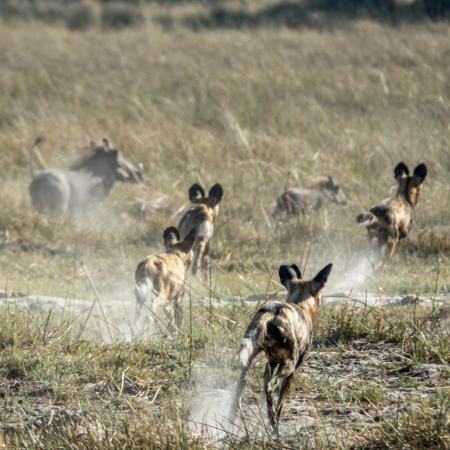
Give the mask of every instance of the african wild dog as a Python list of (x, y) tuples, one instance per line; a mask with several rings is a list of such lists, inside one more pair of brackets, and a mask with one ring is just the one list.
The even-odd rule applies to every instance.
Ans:
[(341, 186), (335, 184), (332, 176), (321, 176), (311, 180), (307, 188), (297, 188), (287, 189), (288, 180), (286, 183), (285, 191), (277, 198), (275, 209), (272, 215), (275, 220), (278, 220), (284, 212), (288, 218), (297, 215), (306, 213), (308, 206), (314, 210), (318, 210), (327, 204), (334, 203), (342, 205), (348, 203), (348, 199), (340, 187)]
[[(192, 259), (192, 250), (194, 245), (196, 232), (195, 228), (191, 229), (185, 238), (181, 242), (179, 231), (173, 226), (166, 229), (163, 236), (166, 253), (158, 256), (150, 255), (138, 265), (135, 274), (135, 279), (136, 285), (135, 292), (137, 303), (137, 311), (136, 315), (139, 315), (142, 307), (146, 301), (148, 295), (150, 292), (150, 309), (154, 313), (156, 308), (159, 304), (163, 304), (166, 315), (169, 321), (168, 330), (173, 331), (182, 327), (181, 301), (184, 293), (184, 289), (186, 273)], [(174, 302), (174, 309), (171, 303)], [(173, 322), (175, 318), (175, 327)]]
[[(312, 342), (313, 324), (321, 299), (321, 292), (324, 287), (332, 268), (332, 264), (326, 265), (312, 280), (306, 281), (301, 279), (301, 274), (297, 265), (281, 265), (279, 271), (280, 280), (288, 292), (286, 302), (276, 301), (271, 301), (257, 311), (246, 330), (238, 354), (241, 365), (241, 373), (239, 378), (233, 403), (230, 410), (229, 419), (233, 422), (236, 418), (245, 384), (245, 376), (253, 359), (261, 352), (265, 353), (267, 361), (264, 377), (264, 395), (266, 399), (270, 424), (275, 426), (280, 417), (295, 371), (304, 361)], [(277, 406), (274, 405), (274, 389), (282, 382)]]
[(196, 239), (194, 247), (194, 257), (192, 270), (193, 276), (201, 269), (205, 278), (208, 272), (209, 259), (214, 223), (219, 211), (219, 204), (223, 195), (223, 190), (221, 184), (216, 184), (212, 186), (207, 197), (205, 197), (205, 190), (198, 184), (193, 184), (189, 190), (189, 198), (193, 205), (184, 215), (179, 222), (180, 237), (184, 238), (193, 227), (196, 227)]
[(409, 176), (409, 169), (402, 161), (394, 168), (394, 176), (398, 183), (398, 189), (395, 197), (383, 200), (380, 204), (371, 208), (369, 212), (362, 213), (357, 216), (357, 222), (360, 223), (364, 222), (367, 229), (369, 242), (371, 243), (376, 239), (383, 259), (379, 266), (382, 269), (393, 254), (395, 247), (399, 240), (405, 238), (409, 233), (411, 229), (413, 220), (414, 210), (418, 200), (422, 186), (427, 174), (427, 168), (425, 164), (421, 163), (415, 168), (412, 176)]

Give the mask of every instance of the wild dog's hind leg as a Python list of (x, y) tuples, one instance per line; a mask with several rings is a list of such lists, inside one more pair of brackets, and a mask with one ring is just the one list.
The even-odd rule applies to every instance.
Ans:
[(279, 397), (276, 414), (276, 420), (278, 421), (281, 416), (283, 406), (288, 394), (294, 377), (295, 371), (293, 373), (283, 380), (282, 385), (280, 391)]
[(210, 259), (209, 255), (211, 246), (211, 239), (209, 239), (205, 244), (204, 250), (202, 256), (202, 275), (205, 281), (209, 279), (210, 263)]
[(394, 251), (399, 239), (398, 240), (398, 235), (397, 231), (394, 235), (384, 239), (379, 242), (380, 246), (381, 255), (383, 259), (379, 267), (381, 272), (382, 270), (383, 272), (384, 267), (391, 257)]
[(236, 419), (238, 411), (241, 407), (241, 397), (246, 385), (245, 377), (247, 373), (249, 365), (242, 368), (240, 376), (237, 385), (235, 395), (232, 402), (228, 416), (230, 422), (234, 422)]
[(181, 304), (184, 294), (184, 287), (182, 291), (182, 292), (176, 295), (174, 301), (175, 316), (174, 314), (175, 322), (175, 326), (180, 330), (183, 325), (184, 320), (183, 319), (183, 315), (182, 311), (183, 309)]
[(275, 425), (275, 412), (274, 408), (273, 387), (271, 384), (271, 380), (275, 369), (278, 363), (267, 361), (264, 376), (264, 396), (266, 401), (268, 417), (271, 425)]
[[(275, 363), (271, 363), (266, 365), (266, 371), (264, 375), (265, 389), (269, 420), (272, 426), (275, 427), (277, 422), (278, 416), (278, 412), (275, 408), (273, 399), (274, 391), (276, 387), (280, 381), (284, 380), (294, 373), (295, 367), (293, 363), (290, 359), (286, 359), (280, 363), (276, 374), (270, 381), (270, 376), (277, 364)], [(287, 384), (291, 382), (287, 382)]]
[(200, 237), (198, 241), (196, 241), (196, 246), (194, 250), (195, 251), (192, 270), (194, 277), (199, 270), (200, 270), (204, 279), (207, 280), (208, 276), (208, 258), (206, 257), (209, 250), (208, 241)]
[[(234, 397), (231, 404), (229, 413), (228, 417), (231, 422), (234, 422), (237, 416), (237, 412), (241, 407), (241, 401), (242, 395), (246, 385), (245, 377), (248, 370), (253, 360), (260, 352), (260, 348), (254, 348), (250, 338), (249, 342), (251, 343), (250, 346), (246, 346), (250, 353), (247, 360), (245, 362), (241, 367), (241, 373), (237, 385)], [(242, 350), (243, 345), (241, 345)]]
[(289, 392), (293, 379), (296, 370), (301, 367), (308, 353), (309, 349), (309, 344), (304, 352), (298, 359), (295, 369), (293, 373), (283, 380), (282, 385), (280, 391), (277, 412), (277, 421), (281, 416), (283, 406)]

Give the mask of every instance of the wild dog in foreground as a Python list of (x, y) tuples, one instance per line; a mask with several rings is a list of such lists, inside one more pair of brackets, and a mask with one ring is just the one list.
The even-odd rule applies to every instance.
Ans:
[(180, 231), (181, 238), (184, 238), (193, 227), (196, 227), (196, 238), (194, 248), (194, 255), (192, 272), (195, 276), (198, 270), (202, 270), (204, 278), (207, 277), (209, 262), (209, 253), (210, 253), (214, 224), (219, 212), (219, 204), (223, 195), (223, 190), (221, 184), (216, 184), (212, 186), (207, 197), (205, 197), (205, 190), (198, 184), (193, 184), (189, 190), (189, 198), (193, 205), (184, 215), (181, 219), (178, 227)]
[[(264, 394), (267, 403), (268, 415), (271, 425), (275, 426), (280, 417), (295, 371), (304, 361), (311, 346), (313, 333), (313, 322), (316, 316), (321, 300), (321, 292), (325, 285), (332, 268), (332, 264), (326, 265), (311, 281), (302, 280), (300, 271), (297, 265), (281, 265), (279, 271), (280, 280), (288, 292), (286, 302), (274, 301), (268, 303), (257, 311), (246, 330), (238, 354), (241, 365), (241, 373), (239, 378), (233, 403), (230, 410), (229, 418), (233, 423), (241, 404), (241, 398), (245, 385), (245, 376), (253, 359), (261, 352), (265, 353), (267, 360), (264, 376)], [(274, 403), (274, 390), (281, 381), (282, 383), (276, 407)]]
[[(66, 169), (49, 169), (34, 175), (31, 154), (30, 158), (30, 167), (33, 177), (29, 189), (32, 205), (37, 211), (46, 213), (58, 217), (69, 214), (73, 217), (82, 216), (90, 208), (94, 207), (109, 195), (115, 181), (137, 183), (142, 180), (142, 173), (124, 158), (120, 150), (111, 148), (107, 139), (103, 139), (102, 144), (98, 145), (92, 142), (88, 150), (88, 155)], [(39, 138), (32, 147), (32, 150), (43, 139)]]
[(385, 265), (392, 255), (399, 240), (405, 238), (409, 233), (412, 227), (414, 208), (416, 206), (421, 190), (422, 186), (427, 174), (427, 168), (425, 164), (421, 163), (415, 168), (412, 176), (410, 176), (408, 167), (401, 161), (394, 169), (394, 176), (398, 183), (398, 189), (395, 197), (383, 200), (380, 204), (371, 208), (369, 212), (362, 213), (357, 216), (357, 223), (364, 223), (367, 229), (369, 242), (371, 243), (376, 239), (381, 254), (382, 260), (379, 268), (383, 269)]
[(309, 206), (314, 210), (318, 210), (327, 205), (333, 203), (341, 205), (347, 204), (348, 200), (340, 186), (335, 184), (332, 176), (321, 176), (311, 180), (309, 185), (305, 188), (296, 188), (288, 189), (289, 174), (288, 173), (285, 189), (282, 195), (278, 197), (274, 211), (272, 215), (276, 221), (284, 214), (289, 218), (306, 212)]
[[(181, 242), (179, 231), (174, 227), (169, 227), (164, 232), (163, 236), (166, 253), (158, 256), (150, 255), (138, 265), (135, 274), (135, 279), (136, 285), (135, 292), (137, 303), (137, 315), (139, 315), (142, 307), (150, 293), (150, 309), (154, 313), (157, 307), (162, 304), (169, 322), (168, 328), (171, 333), (182, 326), (181, 302), (184, 292), (186, 272), (191, 262), (192, 256), (192, 249), (194, 245), (196, 229), (192, 228), (185, 238)], [(174, 307), (170, 304), (174, 302)]]

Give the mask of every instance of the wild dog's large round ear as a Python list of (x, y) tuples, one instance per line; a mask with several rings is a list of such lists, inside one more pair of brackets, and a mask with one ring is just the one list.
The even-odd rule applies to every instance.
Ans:
[(301, 279), (301, 272), (297, 265), (294, 263), (293, 265), (292, 263), (290, 267), (295, 271), (297, 278)]
[(205, 192), (204, 190), (199, 184), (195, 183), (190, 187), (188, 192), (189, 194), (189, 198), (192, 203), (196, 203), (197, 202), (205, 197)]
[(330, 264), (325, 267), (314, 277), (313, 281), (320, 284), (323, 287), (325, 285), (330, 274), (333, 266), (333, 264)]
[(427, 175), (427, 167), (424, 163), (420, 163), (414, 170), (414, 176), (419, 178), (421, 183), (424, 181)]
[(394, 176), (396, 180), (400, 177), (403, 177), (403, 175), (409, 176), (409, 170), (405, 163), (401, 162), (394, 168)]
[(111, 149), (110, 148), (110, 147), (108, 139), (104, 138), (102, 140), (104, 148), (107, 150)]
[(297, 270), (296, 270), (291, 266), (285, 265), (281, 265), (279, 269), (279, 275), (281, 284), (287, 288), (287, 283), (291, 280), (295, 278), (298, 278), (297, 273), (297, 271), (300, 272), (297, 266), (293, 265), (295, 266)]
[(190, 251), (194, 245), (195, 241), (196, 233), (196, 227), (195, 227), (191, 229), (191, 230), (188, 234), (184, 239), (182, 244), (182, 248), (186, 253)]
[(328, 189), (332, 189), (334, 186), (334, 181), (332, 177), (330, 176), (328, 176), (328, 180), (326, 184), (326, 186)]
[(180, 236), (179, 232), (176, 227), (172, 226), (170, 227), (169, 227), (164, 231), (163, 238), (165, 246), (172, 245), (176, 243), (180, 240)]
[(216, 185), (212, 186), (210, 190), (208, 195), (209, 203), (211, 207), (215, 207), (221, 200), (223, 195), (223, 189), (221, 185), (219, 184), (214, 184)]

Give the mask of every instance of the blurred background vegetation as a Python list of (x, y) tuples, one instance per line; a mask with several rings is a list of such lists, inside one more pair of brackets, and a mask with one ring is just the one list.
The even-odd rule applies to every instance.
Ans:
[(394, 25), (419, 22), (425, 20), (441, 21), (447, 19), (450, 9), (450, 0), (308, 0), (286, 1), (260, 0), (0, 0), (0, 19), (7, 23), (28, 22), (35, 20), (50, 24), (60, 24), (72, 30), (84, 30), (95, 27), (106, 29), (119, 29), (155, 22), (161, 24), (167, 29), (187, 28), (195, 30), (221, 28), (251, 28), (265, 26), (275, 26), (322, 28), (338, 26), (340, 22), (350, 19), (367, 18)]

